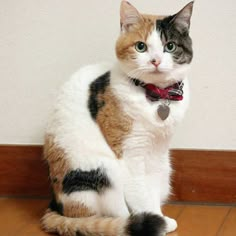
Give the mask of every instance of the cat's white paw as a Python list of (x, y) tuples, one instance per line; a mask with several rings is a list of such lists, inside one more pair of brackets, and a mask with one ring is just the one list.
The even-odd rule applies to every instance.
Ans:
[(177, 228), (177, 224), (176, 220), (173, 219), (166, 216), (164, 218), (166, 222), (166, 226), (167, 224), (166, 229), (167, 233), (175, 231)]

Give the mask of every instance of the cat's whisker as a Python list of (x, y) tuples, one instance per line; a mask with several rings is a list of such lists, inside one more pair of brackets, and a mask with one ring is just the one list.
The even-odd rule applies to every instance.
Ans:
[(141, 75), (151, 69), (148, 67), (140, 67), (136, 69), (129, 72), (128, 71), (128, 75), (127, 73), (128, 77), (135, 78), (139, 77)]

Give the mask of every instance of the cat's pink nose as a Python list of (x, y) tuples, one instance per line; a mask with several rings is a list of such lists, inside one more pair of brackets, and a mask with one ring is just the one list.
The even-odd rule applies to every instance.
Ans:
[(151, 62), (155, 67), (158, 67), (160, 64), (161, 63), (160, 60), (154, 59), (152, 59)]

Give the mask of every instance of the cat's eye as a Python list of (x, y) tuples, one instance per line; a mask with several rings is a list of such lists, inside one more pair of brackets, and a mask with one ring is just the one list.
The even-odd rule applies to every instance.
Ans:
[(147, 52), (147, 45), (145, 43), (141, 42), (137, 42), (135, 45), (136, 52), (137, 51), (141, 53), (145, 52), (146, 50)]
[(177, 47), (175, 43), (174, 42), (170, 42), (166, 44), (165, 47), (165, 51), (169, 53), (173, 53), (176, 49)]

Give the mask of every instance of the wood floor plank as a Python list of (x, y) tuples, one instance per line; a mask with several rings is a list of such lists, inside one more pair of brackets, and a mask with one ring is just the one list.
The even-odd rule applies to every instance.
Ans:
[(10, 205), (8, 201), (1, 200), (0, 203), (1, 215), (0, 213), (1, 231), (3, 233), (5, 233), (5, 235), (12, 236), (20, 229), (24, 223), (22, 219), (23, 216), (25, 215), (17, 211), (15, 211), (14, 207)]
[(178, 218), (178, 227), (177, 234), (175, 235), (182, 236), (216, 236), (217, 233), (224, 220), (230, 209), (230, 207), (210, 206), (186, 206), (183, 211), (181, 215)]
[(229, 213), (225, 220), (225, 221), (218, 234), (216, 235), (219, 236), (231, 236), (236, 235), (236, 208), (232, 208)]
[(168, 205), (164, 205), (162, 208), (163, 214), (174, 219), (177, 219), (180, 214), (184, 208), (186, 206), (182, 205), (178, 205), (170, 204), (166, 204)]
[[(6, 233), (2, 235), (12, 236), (19, 235), (19, 233), (23, 231), (23, 229), (28, 229), (33, 227), (36, 231), (40, 234), (41, 231), (39, 227), (39, 220), (42, 216), (48, 204), (48, 200), (42, 200), (22, 199), (0, 199), (0, 207), (1, 211), (0, 216), (0, 224), (1, 232)], [(38, 234), (27, 234), (29, 235), (36, 235)], [(22, 234), (22, 235), (28, 235), (26, 234)]]
[[(236, 208), (213, 206), (198, 206), (172, 205), (170, 204), (163, 207), (163, 213), (168, 216), (178, 220), (178, 231), (168, 234), (168, 236), (232, 236), (236, 235)], [(33, 236), (31, 235), (40, 236), (49, 236), (40, 229), (39, 221), (48, 205), (48, 200), (26, 199), (0, 199), (0, 234), (6, 236)]]
[(27, 225), (20, 230), (17, 234), (17, 236), (52, 236), (52, 234), (48, 234), (43, 231), (40, 227), (39, 224), (29, 224)]
[[(184, 209), (185, 207), (185, 205), (179, 205), (171, 204), (167, 204), (169, 205), (165, 205), (162, 210), (163, 210), (163, 214), (176, 220), (177, 220), (180, 215)], [(176, 232), (169, 233), (168, 236), (178, 236), (177, 230)]]

